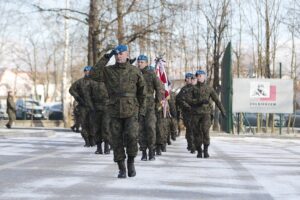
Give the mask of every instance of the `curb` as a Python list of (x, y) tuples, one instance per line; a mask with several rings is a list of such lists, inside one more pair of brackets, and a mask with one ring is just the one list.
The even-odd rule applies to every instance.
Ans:
[(28, 132), (28, 131), (23, 132), (19, 130), (14, 130), (12, 129), (4, 131), (6, 132), (1, 132), (1, 128), (0, 131), (0, 139), (6, 139), (20, 137), (50, 137), (55, 135), (56, 133), (53, 131), (32, 131)]
[(295, 133), (287, 134), (278, 135), (274, 134), (259, 133), (252, 135), (254, 134), (238, 134), (240, 135), (234, 134), (220, 133), (216, 133), (212, 132), (210, 135), (210, 136), (215, 137), (224, 137), (241, 138), (246, 138), (244, 137), (251, 138), (266, 138), (283, 139), (300, 139), (300, 134)]

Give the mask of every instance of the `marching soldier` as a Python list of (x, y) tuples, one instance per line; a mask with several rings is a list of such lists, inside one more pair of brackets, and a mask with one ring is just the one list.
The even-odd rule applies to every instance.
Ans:
[[(138, 141), (138, 118), (145, 116), (145, 82), (142, 74), (136, 67), (130, 64), (128, 58), (129, 58), (128, 47), (125, 45), (118, 45), (117, 47), (103, 58), (108, 60), (115, 54), (116, 63), (113, 65), (105, 67), (102, 65), (95, 64), (100, 67), (98, 69), (103, 72), (103, 78), (109, 97), (107, 110), (110, 114), (110, 127), (112, 139), (112, 144), (114, 152), (114, 161), (118, 163), (119, 171), (118, 178), (126, 178), (126, 173), (125, 158), (126, 160), (125, 147), (128, 158), (127, 161), (128, 176), (132, 177), (136, 176), (136, 172), (134, 164), (134, 160), (138, 151), (137, 139)], [(99, 62), (101, 62), (101, 58)]]
[(102, 145), (103, 141), (104, 143), (104, 154), (108, 154), (110, 153), (109, 142), (109, 117), (107, 111), (107, 106), (108, 96), (106, 88), (104, 82), (99, 82), (92, 80), (91, 89), (91, 99), (93, 103), (94, 108), (92, 121), (96, 138), (95, 139), (97, 145), (97, 149), (94, 154), (103, 154)]
[(216, 104), (216, 105), (220, 110), (223, 117), (226, 117), (225, 109), (221, 103), (217, 94), (213, 88), (206, 83), (206, 72), (202, 70), (197, 70), (196, 75), (198, 82), (191, 90), (191, 95), (187, 95), (187, 96), (184, 100), (190, 107), (187, 108), (191, 110), (192, 116), (191, 125), (194, 136), (194, 143), (198, 152), (197, 158), (202, 158), (202, 144), (204, 145), (204, 149), (203, 154), (204, 158), (209, 158), (208, 149), (210, 143), (209, 130), (211, 126), (211, 117), (212, 105), (210, 100), (213, 100)]
[(96, 138), (97, 150), (96, 148), (95, 154), (103, 154), (102, 144), (104, 141), (104, 154), (110, 154), (111, 137), (110, 130), (110, 117), (107, 109), (108, 99), (108, 93), (104, 82), (103, 73), (103, 67), (105, 67), (109, 61), (109, 60), (105, 54), (96, 64), (93, 68), (91, 72), (91, 78), (93, 79), (92, 90), (91, 98), (94, 106), (95, 114), (93, 121)]
[[(140, 55), (137, 60), (138, 60), (138, 66), (142, 73), (146, 83), (146, 94), (145, 107), (146, 105), (145, 117), (141, 117), (139, 120), (139, 139), (140, 149), (142, 152), (142, 156), (141, 160), (146, 161), (147, 159), (147, 149), (149, 150), (148, 152), (149, 160), (155, 160), (155, 156), (154, 152), (156, 140), (156, 120), (157, 122), (155, 111), (155, 104), (160, 103), (161, 99), (161, 95), (160, 90), (161, 85), (159, 80), (155, 74), (153, 70), (152, 71), (148, 65), (148, 57), (144, 55)], [(154, 91), (155, 93), (155, 99), (154, 96)]]
[(84, 69), (84, 77), (74, 82), (71, 86), (69, 90), (70, 93), (78, 103), (80, 115), (80, 123), (82, 127), (81, 134), (85, 141), (85, 143), (84, 147), (96, 146), (95, 145), (95, 138), (94, 133), (92, 129), (91, 116), (92, 111), (93, 113), (93, 104), (91, 98), (91, 84), (92, 80), (90, 76), (90, 72), (93, 68), (90, 66), (86, 66)]
[(190, 105), (187, 104), (184, 100), (187, 96), (188, 95), (192, 93), (190, 91), (193, 87), (192, 82), (194, 78), (194, 75), (191, 73), (186, 73), (185, 77), (185, 81), (186, 85), (182, 88), (176, 97), (176, 102), (180, 108), (183, 120), (183, 122), (186, 128), (186, 133), (185, 137), (187, 141), (187, 148), (191, 153), (195, 153), (194, 138), (193, 134), (191, 130), (191, 120)]

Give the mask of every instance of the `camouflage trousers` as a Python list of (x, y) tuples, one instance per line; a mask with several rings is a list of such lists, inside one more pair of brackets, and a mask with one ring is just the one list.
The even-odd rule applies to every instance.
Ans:
[(80, 115), (79, 108), (76, 108), (73, 113), (74, 127), (76, 127), (76, 129), (79, 129), (80, 125), (81, 126), (80, 122), (81, 124)]
[(194, 140), (194, 136), (192, 131), (191, 122), (191, 117), (190, 113), (184, 112), (182, 113), (183, 121), (183, 122), (186, 128), (186, 133), (185, 137), (187, 141), (187, 148), (190, 149), (195, 149)]
[(194, 142), (196, 149), (202, 148), (201, 147), (202, 144), (207, 145), (211, 144), (210, 143), (210, 141), (209, 130), (211, 126), (211, 117), (210, 113), (205, 113), (203, 114), (193, 115), (192, 118), (191, 122), (192, 132), (194, 135)]
[(156, 118), (154, 106), (153, 107), (149, 106), (151, 107), (148, 107), (146, 112), (145, 117), (139, 120), (139, 140), (140, 150), (142, 151), (147, 149), (153, 149), (155, 148), (156, 138), (156, 124), (157, 120)]
[(169, 130), (169, 120), (168, 118), (164, 118), (161, 116), (157, 116), (156, 137), (156, 144), (161, 145), (162, 145), (167, 143), (168, 134)]
[(138, 130), (139, 126), (138, 121), (138, 116), (136, 113), (134, 116), (127, 118), (122, 118), (110, 117), (110, 127), (112, 139), (112, 145), (114, 152), (114, 161), (117, 162), (125, 159), (126, 158), (125, 149), (126, 147), (126, 152), (128, 156), (134, 157), (137, 155), (138, 149)]
[(96, 143), (103, 142), (103, 141), (108, 142), (110, 143), (111, 141), (109, 129), (109, 123), (110, 119), (109, 118), (109, 114), (104, 110), (98, 110), (95, 112), (95, 116), (93, 118), (93, 128), (95, 133), (96, 139)]
[(93, 136), (95, 135), (95, 131), (94, 133), (92, 125), (93, 122), (91, 112), (87, 107), (80, 106), (79, 110), (80, 116), (80, 123), (82, 127), (81, 134), (84, 138), (88, 137), (89, 136)]
[(176, 119), (172, 117), (173, 118), (167, 118), (169, 119), (168, 123), (169, 121), (168, 132), (168, 138), (170, 137), (174, 139), (175, 138), (176, 140), (178, 129), (177, 119)]

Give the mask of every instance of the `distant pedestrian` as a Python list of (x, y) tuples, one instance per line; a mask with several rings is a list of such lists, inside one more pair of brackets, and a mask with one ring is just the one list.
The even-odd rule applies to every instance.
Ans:
[(14, 97), (12, 91), (10, 91), (8, 92), (7, 103), (7, 112), (9, 120), (7, 124), (6, 125), (7, 128), (11, 128), (16, 118), (16, 106), (14, 101)]

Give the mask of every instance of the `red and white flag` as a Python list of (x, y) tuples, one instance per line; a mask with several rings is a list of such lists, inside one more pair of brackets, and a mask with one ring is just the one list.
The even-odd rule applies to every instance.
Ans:
[(165, 98), (167, 99), (169, 97), (170, 93), (169, 83), (165, 68), (165, 66), (166, 62), (162, 59), (160, 58), (156, 58), (155, 61), (156, 65), (155, 68), (157, 77), (159, 78), (163, 85), (165, 90)]
[(163, 110), (163, 114), (164, 118), (166, 118), (168, 109), (168, 101), (170, 94), (169, 82), (168, 79), (165, 68), (166, 62), (161, 58), (156, 58), (155, 61), (156, 64), (155, 69), (157, 77), (159, 78), (164, 87), (165, 93), (162, 103)]

